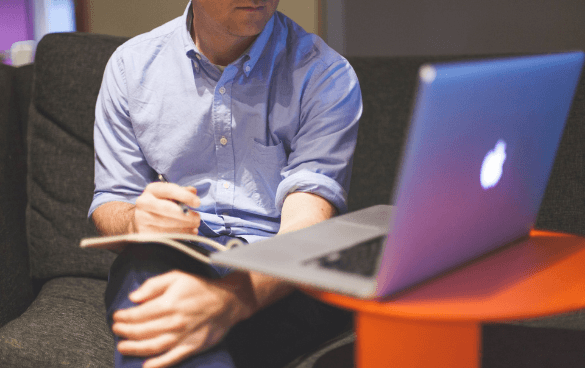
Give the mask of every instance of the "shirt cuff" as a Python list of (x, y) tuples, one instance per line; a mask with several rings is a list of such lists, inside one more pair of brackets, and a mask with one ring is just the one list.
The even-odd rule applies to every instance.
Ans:
[(105, 203), (114, 201), (123, 202), (129, 203), (135, 205), (137, 197), (128, 197), (117, 194), (107, 193), (98, 193), (94, 195), (88, 214), (88, 218), (91, 218), (92, 213), (101, 205)]
[(291, 193), (296, 192), (304, 192), (316, 194), (325, 199), (335, 206), (340, 214), (347, 213), (347, 193), (343, 187), (336, 181), (325, 175), (305, 170), (300, 170), (281, 181), (277, 189), (275, 201), (277, 210), (281, 213), (286, 196)]

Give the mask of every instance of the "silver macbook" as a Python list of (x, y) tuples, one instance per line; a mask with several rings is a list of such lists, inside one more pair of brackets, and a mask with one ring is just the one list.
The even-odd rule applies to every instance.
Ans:
[(417, 94), (392, 205), (378, 205), (336, 217), (308, 228), (211, 255), (212, 262), (240, 269), (257, 271), (300, 284), (362, 298), (380, 298), (403, 290), (456, 267), (508, 243), (526, 236), (534, 225), (579, 78), (584, 58), (583, 52), (480, 61), (426, 65), (420, 68)]

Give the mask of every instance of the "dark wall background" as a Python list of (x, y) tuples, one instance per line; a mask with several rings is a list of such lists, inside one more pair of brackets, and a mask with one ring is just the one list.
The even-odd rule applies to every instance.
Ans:
[(338, 2), (329, 0), (328, 8), (339, 4), (343, 9), (343, 54), (350, 56), (432, 55), (451, 54), (470, 54), (524, 52), (543, 52), (579, 49), (585, 49), (585, 0), (364, 0), (345, 0)]

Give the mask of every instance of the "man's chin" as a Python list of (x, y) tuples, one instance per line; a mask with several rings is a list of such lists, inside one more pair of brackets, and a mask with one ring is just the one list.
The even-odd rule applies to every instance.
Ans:
[(269, 20), (261, 19), (262, 20), (250, 21), (244, 21), (244, 20), (230, 24), (228, 27), (228, 31), (233, 35), (241, 37), (245, 37), (256, 36), (260, 34), (263, 30)]
[(263, 28), (258, 30), (259, 29), (253, 28), (248, 28), (244, 29), (239, 28), (235, 29), (230, 29), (229, 31), (233, 36), (242, 37), (252, 37), (257, 36), (262, 32)]

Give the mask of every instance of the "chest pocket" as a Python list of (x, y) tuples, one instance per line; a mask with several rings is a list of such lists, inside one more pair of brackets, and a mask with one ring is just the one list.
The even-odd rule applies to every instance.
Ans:
[(275, 206), (275, 198), (277, 188), (282, 179), (281, 172), (287, 163), (287, 155), (285, 151), (284, 144), (281, 142), (274, 146), (266, 146), (254, 140), (251, 147), (250, 158), (251, 161), (249, 166), (251, 177), (248, 178), (247, 189), (256, 205), (260, 206), (264, 215), (275, 217), (279, 216)]

